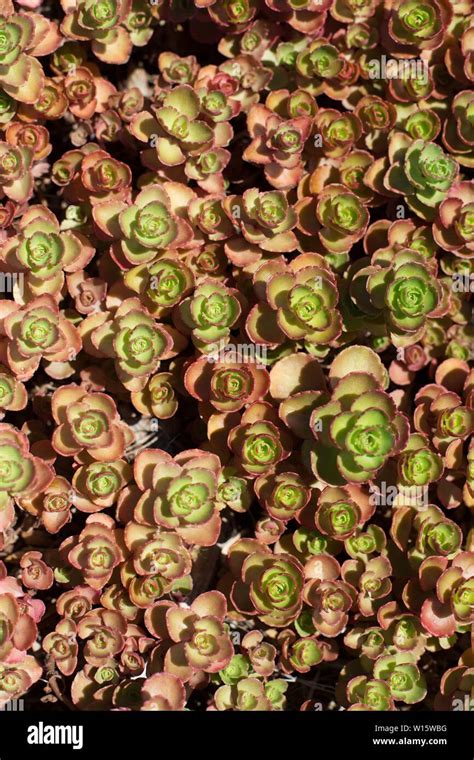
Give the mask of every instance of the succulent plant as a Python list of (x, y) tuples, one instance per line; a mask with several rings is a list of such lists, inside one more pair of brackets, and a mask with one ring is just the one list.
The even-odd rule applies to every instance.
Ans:
[(462, 166), (470, 167), (473, 165), (474, 157), (472, 153), (472, 139), (471, 128), (467, 117), (472, 107), (472, 92), (469, 90), (463, 90), (454, 96), (451, 104), (452, 118), (447, 120), (444, 129), (443, 141), (449, 151)]
[[(432, 557), (453, 559), (461, 551), (462, 536), (459, 526), (445, 516), (441, 509), (434, 505), (429, 505), (424, 509), (417, 511), (413, 508), (407, 507), (407, 512), (402, 512), (394, 517), (392, 528), (392, 534), (397, 544), (406, 548), (406, 542), (412, 532), (415, 537), (415, 545), (407, 551), (410, 562), (416, 567), (420, 568), (425, 559)], [(405, 519), (405, 524), (402, 529), (402, 524)]]
[(73, 40), (90, 40), (95, 55), (101, 60), (107, 63), (117, 64), (126, 63), (129, 59), (133, 44), (142, 44), (140, 37), (134, 36), (132, 6), (130, 0), (101, 0), (97, 5), (89, 0), (79, 0), (66, 7), (67, 13), (62, 23), (61, 27), (66, 38)]
[(259, 105), (254, 105), (250, 110), (247, 117), (248, 128), (253, 140), (244, 152), (243, 158), (253, 163), (265, 165), (265, 175), (269, 183), (274, 187), (281, 190), (288, 190), (296, 186), (303, 174), (302, 153), (311, 130), (312, 120), (306, 116), (301, 116), (294, 119), (284, 120), (271, 110)]
[[(21, 612), (21, 591), (17, 597), (10, 593), (3, 593), (0, 597), (0, 611), (3, 631), (1, 646), (2, 658), (6, 658), (13, 651), (17, 651), (24, 654), (32, 645), (36, 639), (37, 631), (36, 620), (30, 615)], [(5, 686), (8, 686), (8, 679), (6, 679)]]
[(173, 346), (172, 336), (165, 328), (161, 327), (140, 303), (137, 299), (126, 299), (113, 315), (113, 319), (104, 321), (91, 333), (91, 340), (98, 352), (115, 360), (117, 375), (128, 390), (135, 391), (142, 390), (148, 379), (159, 367), (161, 358), (170, 353)]
[[(272, 262), (261, 266), (257, 273), (260, 281), (266, 281), (266, 301), (270, 308), (263, 306), (254, 310), (249, 316), (247, 323), (247, 332), (252, 339), (259, 343), (261, 337), (265, 338), (265, 332), (259, 334), (259, 326), (263, 323), (263, 330), (267, 331), (274, 322), (276, 332), (293, 340), (305, 340), (308, 345), (323, 346), (335, 341), (342, 331), (342, 321), (337, 309), (337, 286), (333, 275), (320, 255), (307, 253), (298, 255), (287, 267), (282, 260), (281, 265)], [(272, 315), (269, 309), (276, 311), (276, 315)]]
[(298, 75), (297, 81), (302, 88), (306, 89), (313, 95), (324, 93), (329, 95), (334, 92), (333, 87), (337, 90), (337, 84), (332, 80), (337, 80), (343, 69), (344, 65), (343, 59), (336, 47), (329, 43), (327, 39), (321, 38), (306, 46), (296, 57), (295, 67)]
[(192, 271), (180, 260), (176, 258), (161, 258), (157, 261), (139, 265), (128, 271), (124, 277), (124, 281), (128, 288), (136, 292), (144, 299), (144, 303), (149, 312), (157, 317), (165, 316), (191, 292), (194, 282)]
[(439, 209), (439, 218), (433, 223), (433, 234), (436, 242), (446, 250), (453, 252), (455, 256), (471, 258), (472, 254), (472, 219), (474, 195), (472, 182), (461, 182), (451, 188), (448, 192), (446, 200), (441, 203)]
[[(122, 204), (116, 205), (106, 199), (98, 204), (94, 211), (94, 221), (105, 235), (118, 238), (117, 246), (130, 265), (135, 266), (152, 261), (156, 257), (157, 249), (170, 249), (185, 245), (191, 241), (192, 233), (188, 223), (174, 214), (174, 208), (179, 202), (180, 185), (176, 189), (177, 195), (170, 197), (164, 187), (153, 185), (142, 190), (131, 205)], [(186, 194), (186, 187), (182, 190)]]
[(55, 476), (48, 485), (43, 488), (39, 493), (30, 495), (19, 496), (18, 501), (19, 505), (28, 512), (38, 517), (48, 532), (54, 534), (59, 532), (63, 526), (69, 522), (72, 518), (71, 513), (71, 509), (74, 499), (74, 495), (71, 484), (63, 477), (59, 476)]
[(228, 342), (231, 330), (239, 319), (241, 312), (240, 300), (236, 290), (211, 281), (206, 281), (197, 286), (192, 296), (187, 297), (180, 303), (178, 312), (179, 324), (183, 326), (184, 331), (191, 334), (195, 346), (203, 353), (214, 353), (219, 346)]
[(276, 647), (268, 642), (264, 641), (264, 635), (259, 631), (252, 631), (245, 635), (242, 641), (242, 647), (247, 653), (249, 662), (253, 670), (260, 676), (268, 677), (272, 675), (276, 668), (275, 659), (277, 652)]
[(26, 288), (28, 300), (32, 300), (47, 292), (54, 296), (61, 290), (64, 279), (62, 272), (72, 273), (84, 269), (93, 257), (94, 249), (83, 235), (69, 231), (61, 231), (59, 223), (55, 216), (42, 206), (31, 206), (19, 221), (19, 234), (10, 238), (2, 248), (1, 256), (6, 265), (18, 270), (26, 272)]
[(75, 358), (81, 349), (82, 345), (79, 333), (73, 323), (60, 313), (58, 305), (54, 297), (48, 293), (34, 298), (24, 307), (10, 301), (2, 301), (2, 311), (3, 333), (6, 337), (6, 359), (8, 366), (18, 379), (23, 380), (30, 379), (38, 368), (42, 359), (51, 362), (65, 362)]
[(354, 603), (356, 592), (351, 584), (337, 578), (339, 574), (339, 566), (336, 560), (328, 558), (324, 560), (319, 560), (317, 554), (308, 564), (306, 571), (307, 580), (304, 590), (304, 599), (311, 609), (312, 615), (312, 622), (316, 631), (320, 634), (329, 638), (335, 637), (345, 630), (348, 621), (349, 613)]
[(198, 596), (189, 608), (185, 609), (172, 603), (167, 603), (154, 625), (152, 612), (148, 626), (154, 635), (167, 639), (169, 643), (164, 660), (164, 671), (179, 678), (186, 683), (196, 676), (196, 672), (217, 673), (229, 665), (234, 652), (232, 643), (225, 629), (223, 622), (227, 610), (225, 597), (219, 591), (210, 591)]
[(398, 348), (412, 345), (422, 338), (426, 330), (428, 319), (442, 315), (446, 308), (443, 290), (423, 256), (409, 249), (402, 249), (395, 252), (389, 264), (387, 253), (374, 254), (368, 267), (359, 269), (356, 274), (352, 283), (354, 301), (364, 311), (368, 312), (371, 318), (376, 318), (383, 312), (387, 329), (391, 340)]
[(426, 444), (426, 440), (420, 434), (413, 434), (408, 439), (406, 446), (401, 453), (398, 461), (399, 475), (400, 481), (405, 487), (418, 486), (423, 487), (434, 481), (438, 480), (442, 472), (442, 464), (440, 456), (433, 452)]
[(293, 229), (296, 222), (296, 215), (283, 190), (274, 190), (266, 192), (261, 192), (256, 188), (249, 188), (241, 197), (228, 195), (221, 204), (230, 222), (237, 227), (241, 236), (237, 239), (232, 238), (227, 244), (227, 248), (232, 257), (234, 263), (241, 266), (251, 262), (258, 256), (258, 249), (274, 253), (295, 250), (297, 241)]
[(443, 676), (440, 686), (440, 690), (436, 697), (435, 709), (440, 710), (450, 710), (459, 709), (459, 704), (463, 705), (463, 710), (472, 711), (472, 703), (469, 695), (472, 682), (472, 668), (462, 665), (458, 665), (460, 666), (448, 669)]
[(120, 420), (114, 401), (111, 397), (101, 393), (87, 393), (80, 386), (74, 385), (60, 387), (55, 393), (52, 403), (53, 416), (57, 425), (53, 437), (53, 445), (62, 456), (73, 456), (86, 449), (93, 459), (100, 461), (108, 461), (119, 458), (123, 455), (127, 442), (130, 438), (124, 425)]
[(474, 609), (472, 602), (473, 582), (470, 574), (473, 566), (473, 552), (461, 552), (449, 563), (444, 559), (438, 563), (435, 594), (428, 596), (421, 609), (420, 618), (424, 628), (433, 636), (447, 636), (452, 635), (457, 631), (462, 632), (469, 629), (473, 619)]
[[(272, 421), (263, 419), (258, 421), (259, 405), (255, 404), (245, 411), (241, 419), (241, 424), (230, 431), (228, 442), (230, 448), (238, 460), (243, 470), (251, 475), (260, 475), (269, 471), (282, 460), (289, 456), (290, 450), (290, 440), (285, 430), (283, 430)], [(253, 420), (257, 415), (257, 421)]]
[(223, 685), (216, 691), (215, 698), (216, 709), (222, 711), (226, 710), (247, 711), (266, 711), (271, 710), (271, 703), (265, 692), (265, 688), (261, 681), (254, 678), (244, 678), (235, 685)]
[(62, 673), (67, 676), (73, 674), (77, 666), (78, 644), (76, 638), (77, 629), (75, 623), (69, 619), (62, 619), (57, 625), (54, 631), (48, 634), (43, 642), (43, 646), (49, 657), (53, 659), (55, 664)]
[(385, 392), (376, 377), (378, 373), (374, 355), (366, 348), (366, 360), (372, 362), (373, 374), (351, 371), (351, 357), (356, 355), (357, 349), (352, 347), (340, 353), (333, 366), (340, 361), (345, 375), (339, 376), (329, 402), (315, 408), (311, 415), (310, 428), (318, 445), (310, 447), (311, 466), (319, 478), (331, 485), (342, 485), (346, 483), (362, 483), (372, 480), (391, 455), (397, 455), (406, 442), (408, 433), (407, 421), (403, 414), (397, 411), (394, 402)]
[(391, 166), (384, 180), (385, 187), (393, 192), (404, 195), (407, 204), (419, 217), (432, 221), (439, 206), (458, 177), (458, 166), (455, 160), (445, 153), (441, 147), (435, 143), (426, 143), (422, 140), (413, 140), (403, 133), (395, 133), (391, 139), (389, 149), (389, 155), (391, 162)]
[(363, 237), (369, 220), (367, 209), (358, 196), (343, 185), (335, 183), (325, 185), (315, 204), (311, 198), (304, 198), (297, 204), (298, 222), (298, 227), (305, 236), (317, 234), (321, 245), (332, 254), (341, 254), (349, 252), (355, 243)]
[(124, 536), (125, 543), (132, 553), (132, 557), (121, 570), (121, 579), (127, 591), (131, 604), (139, 608), (147, 608), (151, 606), (160, 598), (171, 590), (185, 585), (189, 581), (192, 562), (191, 557), (182, 540), (176, 533), (158, 533), (155, 527), (145, 526), (138, 523), (130, 522), (126, 529)]
[(184, 163), (188, 155), (194, 156), (216, 144), (216, 140), (212, 127), (204, 121), (198, 118), (200, 113), (200, 104), (199, 97), (190, 85), (178, 85), (165, 94), (154, 115), (143, 112), (135, 116), (130, 125), (130, 129), (133, 135), (139, 139), (146, 135), (156, 134), (156, 155), (159, 162), (165, 166), (175, 166)]
[(21, 498), (32, 498), (39, 494), (50, 484), (54, 477), (54, 473), (51, 467), (42, 459), (33, 455), (30, 451), (28, 438), (13, 426), (6, 423), (0, 423), (0, 460), (2, 464), (0, 475), (0, 529), (2, 533), (13, 523), (15, 516), (15, 501), (20, 502)]
[(169, 372), (160, 372), (153, 375), (147, 382), (144, 388), (140, 391), (131, 392), (131, 400), (136, 409), (142, 414), (149, 415), (158, 419), (168, 419), (174, 415), (177, 411), (179, 403), (176, 396), (173, 379), (173, 373)]
[(222, 362), (210, 362), (210, 357), (202, 357), (188, 367), (185, 377), (186, 388), (190, 394), (201, 401), (209, 402), (214, 408), (220, 411), (237, 411), (245, 406), (261, 400), (268, 390), (269, 382), (268, 372), (263, 368), (258, 367), (249, 362), (244, 364), (232, 363), (226, 360)]
[(449, 4), (432, 0), (419, 4), (404, 0), (399, 0), (391, 11), (387, 25), (387, 29), (390, 40), (389, 44), (394, 46), (394, 50), (413, 48), (417, 50), (432, 49), (438, 47), (441, 43), (443, 32), (451, 18), (451, 10)]
[(132, 477), (132, 471), (127, 462), (122, 460), (107, 462), (93, 462), (89, 464), (80, 466), (76, 471), (73, 478), (72, 485), (75, 491), (74, 498), (74, 505), (83, 512), (93, 512), (100, 511), (116, 502), (120, 494)]
[[(215, 500), (220, 464), (218, 457), (200, 450), (184, 451), (173, 460), (166, 452), (157, 449), (143, 452), (136, 459), (135, 470), (140, 481), (146, 475), (143, 485), (144, 492), (136, 506), (135, 513), (138, 518), (150, 504), (153, 514), (153, 523), (167, 529), (175, 530), (186, 542), (205, 546), (214, 544), (220, 532), (221, 521)], [(147, 472), (153, 472), (151, 480)]]
[(15, 376), (4, 367), (0, 369), (0, 408), (4, 414), (8, 411), (19, 411), (27, 406), (28, 399), (25, 387), (23, 383), (17, 380)]
[(395, 655), (385, 655), (377, 659), (374, 665), (374, 676), (387, 683), (392, 699), (396, 701), (400, 701), (406, 704), (413, 704), (422, 700), (426, 694), (426, 683), (424, 677), (420, 672), (416, 664), (412, 663), (407, 655), (398, 653)]
[(474, 29), (465, 0), (63, 0), (61, 4), (2, 0), (0, 19), (0, 709), (10, 710), (20, 698), (30, 712), (40, 705), (76, 711), (363, 711), (472, 710), (473, 671), (474, 333), (472, 322), (474, 218)]
[(13, 664), (2, 664), (0, 674), (0, 704), (5, 705), (16, 699), (21, 697), (38, 681), (41, 676), (41, 669), (35, 658), (30, 655), (24, 655), (19, 661)]
[(156, 673), (146, 680), (142, 687), (143, 705), (143, 709), (153, 711), (160, 710), (167, 711), (184, 709), (185, 701), (185, 690), (182, 681), (177, 677), (171, 674), (165, 673)]
[(79, 535), (71, 541), (66, 540), (63, 544), (63, 550), (67, 557), (67, 562), (82, 575), (85, 583), (97, 590), (101, 590), (111, 578), (114, 568), (118, 566), (123, 558), (123, 552), (117, 541), (117, 536), (114, 532), (114, 520), (110, 516), (97, 514), (88, 517), (84, 528)]
[(271, 518), (285, 522), (298, 516), (308, 503), (311, 497), (311, 490), (302, 476), (296, 472), (275, 472), (261, 475), (255, 480), (254, 487), (258, 498), (267, 511)]
[(232, 603), (244, 614), (255, 614), (266, 624), (281, 627), (286, 625), (297, 617), (302, 605), (303, 575), (299, 562), (289, 555), (274, 555), (259, 544), (257, 550), (252, 552), (252, 548), (238, 541), (230, 549), (229, 557), (233, 567), (235, 558), (235, 569), (239, 575), (232, 588)]
[(321, 493), (318, 500), (318, 507), (316, 515), (316, 525), (321, 532), (337, 540), (345, 540), (355, 535), (357, 531), (371, 518), (375, 511), (375, 502), (370, 500), (370, 495), (366, 493), (360, 488), (349, 485), (344, 487), (326, 487)]

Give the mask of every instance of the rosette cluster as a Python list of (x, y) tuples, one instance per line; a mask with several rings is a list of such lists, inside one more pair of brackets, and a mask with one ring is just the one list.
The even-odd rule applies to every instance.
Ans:
[(69, 709), (103, 711), (265, 711), (335, 709), (380, 711), (450, 709), (472, 697), (474, 600), (474, 333), (472, 313), (474, 286), (474, 28), (470, 3), (459, 0), (84, 0), (2, 0), (0, 12), (0, 709), (17, 699)]

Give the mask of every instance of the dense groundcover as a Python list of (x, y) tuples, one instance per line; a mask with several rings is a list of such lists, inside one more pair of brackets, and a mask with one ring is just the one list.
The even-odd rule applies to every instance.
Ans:
[(474, 28), (468, 0), (141, 0), (1, 0), (0, 28), (0, 707), (22, 699), (31, 710), (452, 710), (473, 708), (474, 660), (471, 635), (474, 611), (474, 393), (472, 305), (474, 282)]

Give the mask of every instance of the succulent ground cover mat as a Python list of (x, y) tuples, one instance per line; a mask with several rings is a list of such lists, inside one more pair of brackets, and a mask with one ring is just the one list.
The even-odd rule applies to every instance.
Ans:
[(466, 0), (0, 0), (0, 708), (25, 703), (29, 710), (84, 711), (426, 711), (474, 709), (474, 388), (472, 296), (474, 280), (474, 14)]

